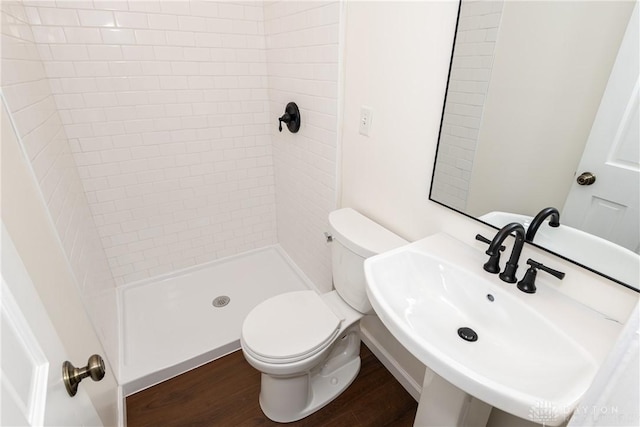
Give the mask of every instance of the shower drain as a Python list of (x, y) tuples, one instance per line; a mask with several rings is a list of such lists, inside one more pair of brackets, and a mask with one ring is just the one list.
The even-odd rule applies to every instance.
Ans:
[(224, 295), (222, 296), (215, 297), (211, 304), (215, 307), (223, 307), (227, 305), (230, 301), (230, 297)]

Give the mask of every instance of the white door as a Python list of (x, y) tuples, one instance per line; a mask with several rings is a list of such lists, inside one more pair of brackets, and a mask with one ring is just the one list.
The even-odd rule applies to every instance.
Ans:
[(604, 238), (636, 252), (640, 253), (640, 234), (639, 225), (640, 219), (639, 200), (640, 166), (639, 95), (640, 73), (639, 46), (640, 42), (638, 8), (637, 2), (622, 42), (582, 157), (577, 173), (590, 172), (597, 177), (592, 185), (580, 185), (574, 182), (561, 215), (561, 222)]
[[(76, 395), (72, 398), (68, 394), (62, 380), (62, 364), (67, 358), (66, 352), (52, 324), (24, 265), (3, 223), (2, 228), (0, 254), (2, 260), (1, 307), (0, 311), (1, 317), (1, 391), (0, 426), (93, 426), (102, 425), (100, 418), (81, 384)], [(84, 365), (87, 361), (71, 361), (78, 365)]]

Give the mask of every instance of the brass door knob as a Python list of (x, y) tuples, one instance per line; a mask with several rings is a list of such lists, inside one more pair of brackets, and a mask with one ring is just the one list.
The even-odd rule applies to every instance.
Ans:
[(577, 183), (580, 185), (589, 185), (593, 184), (596, 180), (596, 176), (594, 175), (590, 172), (583, 172), (583, 173), (579, 175), (577, 179)]
[(101, 356), (94, 354), (88, 360), (87, 366), (80, 368), (74, 367), (72, 363), (68, 361), (63, 362), (63, 380), (68, 393), (73, 397), (77, 393), (78, 385), (83, 379), (90, 376), (95, 381), (100, 381), (104, 376), (106, 371), (104, 361)]

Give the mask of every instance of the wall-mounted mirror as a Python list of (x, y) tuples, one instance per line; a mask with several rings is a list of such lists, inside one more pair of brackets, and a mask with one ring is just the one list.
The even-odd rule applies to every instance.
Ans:
[(497, 227), (516, 220), (525, 224), (543, 208), (556, 207), (560, 212), (561, 228), (541, 227), (533, 243), (632, 288), (640, 289), (640, 211), (640, 139), (638, 114), (639, 84), (639, 45), (637, 1), (525, 1), (461, 0), (460, 8), (430, 196), (431, 200)]

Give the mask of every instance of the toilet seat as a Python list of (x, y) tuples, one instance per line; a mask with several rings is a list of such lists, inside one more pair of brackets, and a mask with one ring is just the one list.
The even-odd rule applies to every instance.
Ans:
[(291, 363), (308, 358), (323, 350), (331, 344), (339, 333), (341, 320), (336, 315), (324, 302), (316, 292), (309, 290), (303, 291), (290, 292), (272, 297), (257, 305), (246, 317), (242, 329), (243, 349), (257, 359), (267, 363), (280, 364)]

